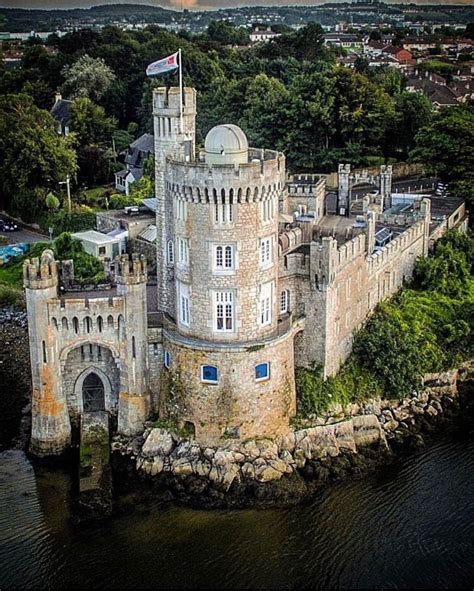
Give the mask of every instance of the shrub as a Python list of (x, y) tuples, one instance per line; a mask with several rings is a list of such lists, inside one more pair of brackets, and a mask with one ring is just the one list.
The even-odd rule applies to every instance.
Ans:
[(12, 306), (18, 308), (24, 308), (25, 306), (24, 294), (21, 290), (6, 284), (0, 284), (0, 307), (5, 307)]

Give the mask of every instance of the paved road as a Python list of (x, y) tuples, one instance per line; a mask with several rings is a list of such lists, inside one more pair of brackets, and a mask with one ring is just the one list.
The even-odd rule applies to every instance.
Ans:
[(32, 244), (41, 241), (47, 241), (49, 237), (22, 228), (17, 231), (11, 232), (0, 232), (0, 236), (5, 236), (10, 244), (23, 243), (28, 243)]
[[(398, 181), (394, 181), (392, 184), (392, 192), (397, 193), (403, 193), (425, 191), (428, 193), (433, 191), (436, 187), (438, 179), (435, 177), (428, 177), (420, 179), (409, 179)], [(361, 198), (369, 191), (377, 189), (372, 185), (362, 185), (352, 190), (352, 194), (353, 198)]]

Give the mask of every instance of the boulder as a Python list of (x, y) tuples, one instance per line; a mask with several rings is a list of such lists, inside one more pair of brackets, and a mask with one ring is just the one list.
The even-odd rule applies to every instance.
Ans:
[(141, 450), (141, 454), (143, 457), (166, 456), (170, 454), (175, 444), (174, 439), (171, 433), (165, 429), (159, 428), (153, 428), (150, 432), (143, 445)]
[(387, 445), (384, 433), (380, 424), (376, 416), (374, 415), (359, 415), (352, 418), (354, 433), (354, 438), (357, 448), (371, 445), (376, 443), (380, 443)]

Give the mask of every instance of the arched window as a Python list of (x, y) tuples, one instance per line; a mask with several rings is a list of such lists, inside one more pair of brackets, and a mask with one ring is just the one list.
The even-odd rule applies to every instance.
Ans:
[(109, 315), (107, 319), (107, 324), (109, 329), (113, 329), (114, 323), (113, 316), (111, 315)]
[(167, 261), (168, 265), (173, 265), (174, 263), (174, 244), (172, 240), (169, 240), (167, 244)]
[(98, 316), (97, 319), (97, 327), (99, 332), (101, 333), (103, 330), (103, 320), (101, 316)]
[(118, 326), (119, 334), (119, 338), (124, 338), (125, 334), (125, 324), (124, 319), (122, 315), (119, 315), (118, 320)]
[(53, 328), (57, 330), (58, 328), (58, 323), (56, 318), (54, 316), (52, 319), (52, 324)]
[(68, 330), (68, 321), (66, 317), (63, 317), (62, 320), (62, 329), (64, 330)]
[(75, 334), (79, 334), (79, 322), (77, 318), (78, 317), (74, 317), (73, 320), (73, 329)]
[(84, 320), (84, 332), (86, 333), (90, 333), (92, 328), (92, 322), (90, 317), (85, 317)]
[(217, 367), (209, 365), (201, 365), (201, 381), (205, 383), (214, 384), (218, 384), (218, 371)]

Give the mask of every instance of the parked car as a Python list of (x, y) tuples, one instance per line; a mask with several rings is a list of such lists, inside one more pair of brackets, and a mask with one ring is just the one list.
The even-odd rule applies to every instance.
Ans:
[(0, 218), (0, 232), (9, 232), (18, 230), (18, 225), (15, 223), (9, 220), (3, 219)]

